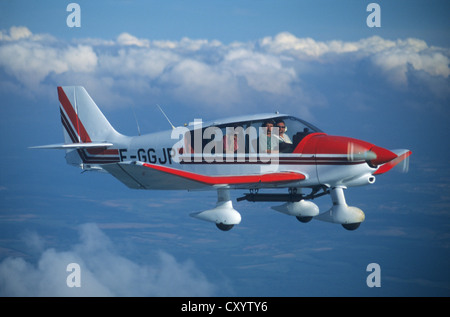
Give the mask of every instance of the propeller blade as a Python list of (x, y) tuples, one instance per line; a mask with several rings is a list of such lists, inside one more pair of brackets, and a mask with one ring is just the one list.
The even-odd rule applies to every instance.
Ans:
[(409, 170), (409, 155), (405, 157), (395, 168), (401, 172), (402, 173), (407, 173)]
[(398, 157), (380, 166), (373, 174), (373, 175), (377, 175), (382, 174), (390, 170), (394, 167), (400, 164), (401, 173), (402, 172), (406, 173), (409, 169), (409, 156), (413, 153), (409, 150), (393, 150), (392, 152), (396, 154), (397, 156)]

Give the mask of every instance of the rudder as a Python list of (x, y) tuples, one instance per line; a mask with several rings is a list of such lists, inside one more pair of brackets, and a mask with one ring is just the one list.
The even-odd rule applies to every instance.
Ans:
[(60, 105), (60, 111), (64, 134), (65, 144), (84, 144), (76, 149), (66, 150), (66, 159), (68, 164), (80, 166), (84, 169), (93, 168), (94, 165), (112, 163), (119, 161), (118, 149), (108, 149), (102, 146), (98, 146), (91, 148), (85, 147), (90, 144), (106, 142), (115, 143), (122, 135), (115, 130), (89, 95), (83, 86), (66, 86), (57, 88)]
[(61, 120), (64, 128), (65, 143), (81, 143), (100, 142), (111, 141), (119, 134), (111, 125), (84, 88), (81, 86), (67, 86), (63, 87), (58, 87), (58, 95), (60, 103)]

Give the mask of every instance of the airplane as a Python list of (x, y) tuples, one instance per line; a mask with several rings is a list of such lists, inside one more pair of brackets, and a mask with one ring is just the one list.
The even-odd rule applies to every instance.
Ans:
[[(241, 214), (233, 208), (230, 192), (233, 188), (250, 191), (236, 201), (267, 202), (277, 202), (283, 204), (271, 207), (277, 211), (295, 217), (304, 224), (314, 219), (339, 224), (348, 230), (356, 230), (365, 219), (365, 214), (361, 209), (347, 205), (344, 190), (350, 187), (374, 184), (376, 176), (387, 172), (401, 162), (407, 171), (411, 151), (407, 149), (389, 150), (355, 138), (329, 135), (308, 122), (287, 114), (269, 113), (241, 116), (206, 122), (196, 119), (188, 125), (175, 127), (160, 108), (173, 129), (137, 136), (125, 136), (114, 129), (82, 85), (57, 87), (65, 143), (31, 147), (42, 149), (65, 149), (67, 163), (78, 167), (85, 171), (96, 171), (109, 173), (131, 189), (162, 190), (217, 190), (217, 202), (214, 208), (190, 214), (192, 217), (214, 223), (220, 230), (227, 231), (241, 222)], [(312, 200), (325, 195), (331, 195), (332, 207), (324, 212), (319, 212), (319, 208)], [(283, 188), (285, 193), (273, 192)]]

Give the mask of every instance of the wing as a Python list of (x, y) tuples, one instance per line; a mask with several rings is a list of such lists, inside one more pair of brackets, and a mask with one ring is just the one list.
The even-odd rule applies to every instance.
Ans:
[(130, 163), (118, 163), (102, 165), (102, 168), (131, 188), (142, 189), (184, 189), (189, 190), (200, 189), (213, 186), (214, 187), (230, 186), (238, 188), (251, 188), (267, 186), (283, 185), (300, 181), (306, 179), (306, 175), (295, 172), (281, 172), (250, 175), (209, 176), (185, 171), (165, 166), (139, 162), (134, 162)]

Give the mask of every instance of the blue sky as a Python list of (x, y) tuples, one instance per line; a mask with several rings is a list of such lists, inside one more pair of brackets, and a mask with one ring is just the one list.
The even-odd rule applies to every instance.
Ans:
[[(0, 164), (0, 295), (5, 296), (26, 295), (191, 296), (450, 296), (449, 227), (450, 223), (448, 126), (450, 93), (448, 2), (444, 1), (377, 1), (381, 8), (381, 28), (367, 27), (366, 1), (81, 1), (81, 28), (69, 28), (66, 24), (68, 1), (0, 1)], [(395, 171), (378, 177), (375, 185), (345, 190), (347, 202), (364, 210), (367, 218), (358, 230), (349, 232), (336, 225), (315, 221), (305, 224), (273, 211), (270, 203), (233, 203), (244, 221), (230, 232), (221, 232), (212, 225), (190, 218), (188, 214), (215, 206), (216, 192), (133, 191), (106, 174), (84, 173), (66, 164), (62, 152), (28, 150), (29, 146), (62, 142), (56, 85), (84, 85), (113, 125), (123, 134), (137, 134), (133, 108), (144, 134), (170, 127), (154, 105), (160, 104), (176, 125), (200, 118), (207, 120), (231, 115), (275, 111), (285, 112), (306, 119), (328, 133), (359, 138), (389, 149), (408, 148), (413, 151), (407, 175)], [(82, 268), (82, 288), (74, 289), (66, 287), (66, 264), (78, 261)], [(381, 288), (366, 287), (367, 264), (381, 264)], [(332, 205), (328, 196), (315, 201), (324, 212)], [(244, 192), (232, 192), (233, 200)]]

